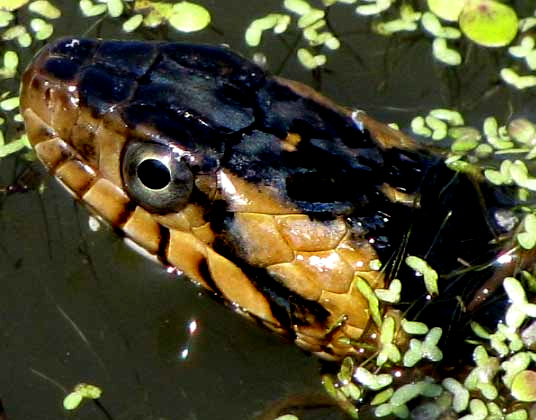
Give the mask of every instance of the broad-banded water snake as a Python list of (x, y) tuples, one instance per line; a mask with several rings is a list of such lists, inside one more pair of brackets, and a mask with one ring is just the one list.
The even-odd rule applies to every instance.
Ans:
[[(464, 308), (477, 298), (479, 288), (493, 275), (496, 256), (511, 247), (511, 236), (494, 215), (510, 206), (509, 196), (468, 175), (449, 170), (440, 155), (425, 149), (403, 134), (360, 113), (336, 105), (308, 87), (272, 75), (224, 47), (170, 43), (103, 41), (71, 38), (50, 44), (38, 55), (23, 76), (21, 107), (29, 137), (41, 161), (72, 193), (113, 226), (165, 264), (174, 267), (243, 314), (276, 331), (289, 335), (300, 346), (325, 358), (367, 354), (376, 341), (378, 328), (371, 319), (369, 302), (357, 285), (356, 278), (364, 279), (371, 289), (386, 287), (396, 275), (403, 280), (405, 308), (416, 318), (457, 330), (465, 318)], [(424, 257), (440, 274), (440, 294), (432, 303), (418, 275), (402, 264), (405, 255)], [(476, 275), (466, 267), (488, 267)]]

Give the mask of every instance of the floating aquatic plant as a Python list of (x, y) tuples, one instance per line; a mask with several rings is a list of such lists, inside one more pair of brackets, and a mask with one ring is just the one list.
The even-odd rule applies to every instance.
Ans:
[(0, 10), (9, 11), (14, 11), (20, 8), (25, 5), (30, 1), (28, 0), (0, 0)]
[(510, 7), (502, 3), (491, 0), (466, 0), (459, 17), (459, 22), (460, 28), (469, 39), (481, 45), (489, 47), (499, 47), (508, 45), (512, 42), (516, 35), (518, 30), (518, 19), (514, 10)]
[(71, 411), (77, 409), (84, 399), (90, 399), (94, 400), (100, 398), (102, 394), (102, 390), (98, 387), (94, 385), (84, 383), (80, 383), (75, 386), (73, 391), (66, 396), (63, 401), (63, 407), (67, 410)]
[[(358, 418), (359, 410), (355, 404), (367, 402), (375, 408), (375, 416), (382, 417), (392, 415), (398, 418), (411, 418), (411, 413), (408, 404), (417, 401), (429, 401), (439, 414), (451, 410), (458, 414), (460, 419), (473, 420), (477, 418), (486, 419), (528, 419), (528, 408), (519, 404), (536, 401), (535, 383), (536, 379), (536, 354), (529, 349), (536, 339), (523, 341), (521, 337), (536, 321), (536, 305), (528, 302), (524, 289), (519, 280), (509, 277), (504, 281), (504, 288), (510, 299), (505, 325), (499, 323), (496, 332), (490, 333), (476, 323), (472, 325), (475, 335), (480, 341), (476, 340), (473, 355), (474, 366), (470, 367), (465, 377), (447, 377), (438, 382), (430, 376), (416, 382), (398, 384), (399, 378), (404, 376), (399, 369), (403, 367), (412, 369), (425, 358), (431, 363), (442, 361), (442, 353), (438, 345), (443, 330), (436, 327), (429, 330), (424, 323), (401, 320), (402, 329), (407, 336), (424, 335), (424, 339), (411, 338), (408, 344), (394, 345), (399, 342), (406, 343), (406, 339), (400, 340), (402, 332), (395, 327), (396, 321), (389, 315), (384, 315), (380, 340), (383, 347), (387, 344), (394, 346), (399, 353), (403, 353), (402, 366), (399, 359), (395, 358), (387, 365), (380, 352), (377, 356), (378, 361), (382, 356), (383, 363), (376, 363), (381, 368), (372, 370), (372, 359), (359, 364), (349, 357), (344, 360), (337, 378), (324, 376), (324, 384), (353, 418)], [(502, 335), (501, 341), (508, 346), (504, 352), (495, 342), (498, 335)], [(358, 388), (351, 396), (341, 390), (351, 385)], [(515, 401), (511, 402), (504, 398), (505, 392), (510, 393)]]
[(61, 11), (51, 3), (45, 0), (39, 0), (33, 2), (29, 4), (28, 9), (29, 11), (40, 15), (45, 18), (50, 19), (58, 19), (61, 15)]
[(127, 24), (127, 29), (139, 22), (140, 18), (135, 16), (142, 16), (141, 20), (146, 27), (156, 27), (165, 23), (169, 23), (173, 28), (181, 32), (192, 32), (199, 31), (207, 27), (211, 21), (211, 17), (209, 11), (201, 5), (195, 3), (184, 1), (178, 2), (174, 4), (165, 2), (160, 2), (145, 0), (135, 0), (133, 9), (136, 14), (130, 19), (135, 19)]
[[(340, 46), (340, 42), (327, 27), (327, 22), (325, 18), (325, 11), (314, 7), (304, 0), (284, 0), (284, 8), (289, 11), (293, 15), (279, 13), (271, 13), (261, 18), (255, 19), (248, 27), (245, 33), (245, 37), (246, 43), (250, 46), (255, 47), (259, 45), (262, 39), (263, 31), (272, 30), (276, 34), (281, 34), (287, 31), (292, 22), (301, 31), (307, 47), (297, 49), (297, 57), (300, 63), (307, 69), (312, 69), (325, 65), (328, 57), (324, 54), (317, 54), (316, 51), (320, 48), (324, 48), (328, 50), (337, 50)], [(294, 14), (298, 19), (292, 19)]]

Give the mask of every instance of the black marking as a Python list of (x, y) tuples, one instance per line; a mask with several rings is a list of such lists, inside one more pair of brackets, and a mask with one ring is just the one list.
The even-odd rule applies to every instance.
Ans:
[(68, 82), (73, 81), (76, 77), (80, 69), (80, 63), (75, 60), (63, 58), (51, 57), (45, 62), (44, 67), (44, 71), (49, 75), (57, 79)]
[(443, 164), (439, 156), (434, 156), (421, 152), (408, 151), (397, 149), (390, 149), (383, 152), (383, 157), (385, 164), (386, 171), (384, 179), (386, 183), (404, 192), (412, 194), (419, 191), (419, 190), (427, 171), (432, 167)]
[(224, 200), (217, 200), (207, 203), (205, 201), (204, 206), (205, 210), (204, 219), (209, 223), (212, 230), (215, 234), (222, 234), (227, 229), (227, 225), (233, 219), (234, 213), (228, 211), (228, 203)]
[(83, 63), (92, 57), (96, 48), (100, 42), (98, 41), (88, 39), (66, 38), (58, 41), (51, 47), (50, 52), (51, 55), (57, 55)]
[(156, 57), (158, 53), (157, 45), (145, 42), (141, 42), (131, 41), (127, 42), (119, 41), (108, 41), (102, 43), (95, 53), (94, 60), (104, 66), (110, 66), (117, 73), (123, 73), (134, 78), (138, 78), (146, 74)]
[(251, 283), (266, 299), (273, 315), (284, 329), (291, 335), (294, 336), (292, 325), (318, 325), (325, 326), (330, 313), (319, 303), (307, 299), (292, 291), (268, 273), (265, 268), (257, 267), (253, 266), (248, 263), (240, 256), (239, 245), (233, 240), (229, 234), (223, 232), (217, 238), (213, 245), (213, 249), (218, 253), (228, 259), (239, 268), (247, 276)]
[(204, 281), (217, 297), (222, 298), (223, 294), (221, 290), (213, 278), (208, 265), (208, 260), (207, 262), (206, 258), (200, 261), (198, 266), (198, 270)]
[(95, 111), (100, 115), (104, 114), (110, 111), (119, 103), (125, 101), (131, 97), (136, 85), (133, 79), (123, 76), (115, 75), (106, 68), (98, 65), (93, 65), (82, 70), (80, 75), (79, 90), (80, 100)]
[(293, 325), (305, 326), (322, 326), (327, 327), (327, 320), (330, 314), (320, 303), (306, 299), (286, 287), (269, 274), (264, 268), (254, 267), (242, 261), (237, 261), (236, 257), (234, 262), (248, 277), (257, 290), (264, 296), (269, 304), (273, 315), (281, 325), (285, 329), (294, 337)]
[(130, 200), (123, 206), (123, 210), (119, 216), (117, 221), (116, 224), (118, 227), (122, 228), (127, 221), (128, 221), (132, 214), (135, 210), (137, 206), (137, 205), (134, 201)]
[(80, 160), (75, 157), (75, 156), (70, 150), (66, 150), (65, 148), (60, 146), (60, 156), (61, 156), (53, 167), (48, 167), (49, 172), (54, 176), (56, 176), (56, 172), (60, 166), (61, 166), (69, 160)]
[(160, 231), (160, 235), (158, 247), (156, 254), (158, 258), (166, 267), (171, 265), (169, 261), (167, 256), (169, 247), (170, 239), (170, 229), (160, 224), (159, 225)]
[[(77, 191), (74, 190), (69, 187), (73, 192), (81, 198), (82, 197), (93, 187), (98, 180), (98, 177), (94, 176), (90, 176), (92, 177), (89, 177), (89, 181)], [(72, 159), (68, 159), (64, 160), (62, 165), (57, 165), (55, 169), (55, 173), (56, 172), (65, 164), (71, 161), (76, 162), (82, 163), (80, 160), (73, 157)], [(66, 181), (62, 180), (62, 182), (68, 185)], [(60, 177), (57, 178), (61, 179)]]
[[(430, 326), (442, 327), (444, 332), (443, 342), (461, 343), (468, 332), (469, 321), (473, 320), (489, 325), (491, 310), (465, 312), (465, 308), (473, 297), (475, 292), (492, 276), (496, 268), (491, 264), (505, 244), (497, 240), (496, 224), (492, 219), (488, 202), (495, 202), (493, 188), (486, 184), (478, 184), (463, 174), (453, 172), (442, 163), (429, 168), (419, 187), (420, 207), (412, 210), (402, 226), (409, 229), (404, 254), (398, 257), (404, 259), (406, 255), (414, 255), (424, 258), (439, 274), (439, 296), (429, 300), (421, 278), (404, 264), (400, 264), (399, 270), (392, 274), (404, 282), (401, 301), (408, 303), (399, 305), (409, 319), (422, 320)], [(394, 256), (397, 252), (393, 237), (389, 235), (390, 249)], [(505, 314), (498, 309), (490, 323), (498, 321)], [(400, 214), (395, 212), (391, 215), (396, 226)], [(393, 258), (394, 265), (399, 258)], [(495, 295), (500, 295), (503, 291), (498, 291)], [(469, 263), (469, 267), (461, 262)], [(386, 233), (392, 232), (387, 228)]]
[[(253, 116), (254, 94), (246, 91), (241, 91), (241, 97), (237, 93), (233, 95), (234, 99), (227, 97), (225, 93), (239, 91), (239, 88), (234, 86), (224, 79), (217, 79), (193, 72), (189, 69), (185, 68), (170, 60), (160, 60), (151, 70), (150, 74), (144, 79), (132, 100), (132, 105), (151, 105), (161, 109), (169, 110), (178, 115), (189, 113), (202, 118), (209, 125), (223, 132), (231, 132), (238, 131), (251, 125), (254, 121)], [(237, 103), (237, 97), (242, 99)]]
[(169, 43), (161, 45), (160, 50), (163, 55), (181, 66), (189, 69), (193, 72), (198, 72), (203, 73), (208, 77), (224, 78), (232, 83), (244, 88), (254, 90), (262, 83), (265, 77), (265, 73), (261, 68), (225, 47), (218, 47), (207, 45), (199, 45), (175, 43)]
[(354, 125), (351, 118), (326, 107), (311, 99), (299, 95), (273, 78), (267, 78), (265, 83), (257, 92), (258, 109), (263, 121), (256, 122), (266, 131), (274, 134), (283, 140), (290, 131), (296, 133), (305, 138), (340, 139), (347, 137), (347, 141), (359, 147), (378, 147), (375, 143)]

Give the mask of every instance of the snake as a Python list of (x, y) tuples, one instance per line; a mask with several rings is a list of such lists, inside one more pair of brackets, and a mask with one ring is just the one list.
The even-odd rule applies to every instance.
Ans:
[[(455, 337), (461, 324), (478, 313), (497, 320), (497, 305), (483, 305), (482, 288), (497, 289), (497, 273), (513, 272), (521, 264), (512, 244), (512, 227), (504, 220), (514, 217), (510, 195), (475, 176), (448, 168), (442, 154), (422, 145), (405, 134), (360, 111), (340, 106), (306, 85), (276, 76), (226, 47), (183, 43), (64, 38), (44, 46), (23, 74), (20, 103), (27, 134), (38, 158), (69, 192), (131, 242), (164, 265), (173, 268), (239, 313), (293, 340), (300, 347), (325, 359), (338, 359), (350, 355), (363, 358), (378, 346), (379, 326), (373, 312), (398, 311), (431, 324), (448, 326)], [(422, 275), (403, 264), (408, 254), (424, 258), (439, 274), (438, 295), (432, 297), (423, 284)], [(401, 306), (374, 303), (376, 290), (388, 288), (395, 277), (403, 283)], [(505, 266), (498, 257), (507, 253), (514, 256)]]

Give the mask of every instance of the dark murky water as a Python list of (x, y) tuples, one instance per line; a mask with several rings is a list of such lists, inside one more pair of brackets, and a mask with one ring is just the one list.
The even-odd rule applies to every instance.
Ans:
[[(107, 227), (93, 233), (88, 226), (88, 215), (48, 176), (44, 194), (33, 192), (3, 197), (0, 202), (0, 397), (10, 420), (74, 418), (79, 419), (106, 419), (101, 409), (89, 402), (73, 415), (67, 415), (61, 406), (65, 392), (81, 381), (96, 384), (104, 390), (102, 404), (113, 419), (214, 419), (252, 419), (291, 396), (313, 396), (321, 391), (319, 361), (272, 334), (258, 328), (207, 297), (186, 281), (173, 277), (126, 247)], [(492, 54), (473, 46), (466, 65), (452, 70), (433, 62), (430, 37), (409, 34), (396, 41), (367, 33), (366, 20), (349, 13), (353, 7), (337, 6), (331, 15), (332, 23), (343, 39), (341, 51), (330, 55), (327, 71), (314, 75), (301, 68), (290, 49), (299, 34), (286, 34), (282, 41), (271, 36), (261, 49), (267, 54), (269, 69), (282, 69), (281, 74), (313, 85), (340, 103), (364, 109), (382, 121), (398, 121), (404, 126), (416, 115), (436, 107), (456, 107), (478, 122), (482, 116), (493, 114), (504, 119), (512, 108), (517, 115), (531, 116), (535, 98), (529, 93), (519, 94), (496, 84), (503, 54)], [(64, 9), (64, 16), (57, 26), (55, 37), (69, 34), (107, 37), (185, 40), (192, 42), (226, 43), (250, 58), (255, 51), (244, 44), (243, 33), (251, 19), (282, 8), (280, 2), (202, 1), (212, 14), (214, 27), (189, 37), (167, 29), (127, 35), (120, 31), (120, 20), (105, 20), (88, 31), (96, 20), (83, 19), (74, 0), (54, 1)], [(13, 157), (0, 161), (0, 186), (9, 185), (25, 164)], [(300, 419), (343, 419), (337, 408), (302, 410)], [(186, 328), (190, 320), (199, 322), (199, 331), (190, 341)], [(180, 351), (189, 344), (190, 355), (181, 361)], [(25, 60), (39, 47), (36, 43), (29, 50)]]

